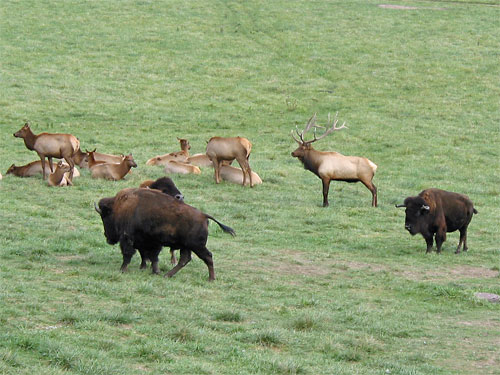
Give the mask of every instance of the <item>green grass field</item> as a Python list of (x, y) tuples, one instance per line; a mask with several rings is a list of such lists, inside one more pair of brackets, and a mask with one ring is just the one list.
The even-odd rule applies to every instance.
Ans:
[[(500, 141), (500, 4), (498, 0), (466, 1), (245, 1), (3, 1), (0, 7), (0, 171), (4, 175), (0, 185), (0, 374), (500, 374), (500, 306), (475, 298), (475, 292), (500, 293)], [(162, 175), (163, 169), (144, 165), (148, 158), (179, 149), (176, 137), (189, 138), (192, 153), (204, 152), (207, 139), (213, 136), (245, 136), (254, 143), (250, 163), (265, 183), (252, 189), (226, 183), (215, 185), (212, 171), (205, 168), (200, 176), (172, 176), (187, 202), (235, 229), (235, 239), (211, 223), (208, 247), (213, 253), (217, 280), (209, 284), (206, 265), (196, 257), (171, 280), (139, 270), (140, 256), (134, 257), (128, 273), (120, 274), (120, 247), (107, 245), (93, 202)], [(38, 158), (12, 135), (28, 120), (34, 131), (72, 133), (80, 139), (82, 149), (132, 154), (139, 167), (119, 183), (92, 179), (86, 169), (71, 188), (50, 188), (41, 179), (4, 176), (10, 164), (22, 165)], [(321, 181), (290, 155), (296, 146), (289, 133), (316, 112), (319, 124), (336, 111), (348, 127), (316, 143), (315, 148), (368, 157), (379, 166), (374, 181), (379, 193), (379, 208), (371, 208), (371, 194), (362, 184), (331, 183), (329, 208), (322, 208)], [(454, 255), (459, 233), (449, 233), (441, 254), (426, 254), (422, 236), (411, 237), (404, 229), (404, 211), (393, 206), (431, 186), (468, 194), (478, 211), (469, 228), (469, 252)], [(159, 256), (162, 273), (170, 269), (168, 249)], [(379, 4), (402, 5), (419, 9), (390, 9)]]

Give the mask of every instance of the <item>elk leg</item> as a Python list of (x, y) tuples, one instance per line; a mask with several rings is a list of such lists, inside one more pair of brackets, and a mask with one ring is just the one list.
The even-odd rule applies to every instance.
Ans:
[(46, 176), (45, 171), (45, 156), (41, 155), (39, 155), (41, 160), (42, 170), (42, 178), (44, 181)]
[(70, 180), (72, 181), (74, 170), (75, 163), (71, 157), (68, 158), (64, 157), (64, 158), (70, 167), (69, 181)]
[(172, 248), (170, 249), (171, 259), (171, 264), (174, 265), (177, 263), (177, 258), (176, 260), (175, 252), (173, 251), (177, 250)]
[(328, 200), (328, 196), (330, 181), (332, 181), (328, 178), (322, 178), (323, 192), (323, 207), (328, 207), (329, 205)]
[(48, 156), (50, 157), (47, 157), (49, 162), (49, 167), (52, 174), (54, 171), (53, 163), (52, 158), (53, 157)]
[(204, 261), (208, 268), (209, 274), (209, 281), (211, 281), (215, 280), (215, 276), (213, 264), (213, 258), (211, 252), (205, 247), (204, 247), (200, 250), (194, 250), (195, 254), (201, 259)]
[(214, 175), (216, 184), (219, 184), (220, 182), (220, 175), (221, 161), (220, 161), (216, 158), (212, 159), (212, 161), (214, 168)]
[(131, 259), (135, 252), (136, 251), (134, 247), (133, 248), (133, 243), (127, 235), (125, 233), (120, 239), (120, 246), (122, 253), (123, 258), (123, 262), (121, 268), (120, 267), (121, 272), (126, 272), (127, 270), (128, 264), (130, 263)]
[(165, 274), (165, 277), (169, 277), (169, 278), (173, 276), (191, 260), (191, 251), (186, 249), (180, 249), (180, 258), (178, 263), (169, 271)]
[(372, 194), (372, 207), (377, 207), (377, 189), (375, 185), (370, 181), (365, 182), (367, 181), (360, 180), (370, 191)]

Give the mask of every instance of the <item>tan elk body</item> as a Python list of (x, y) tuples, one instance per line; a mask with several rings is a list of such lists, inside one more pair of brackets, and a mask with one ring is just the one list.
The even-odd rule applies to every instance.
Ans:
[(129, 172), (132, 167), (138, 167), (134, 160), (131, 153), (130, 155), (124, 156), (119, 164), (109, 163), (99, 164), (90, 169), (92, 178), (101, 178), (115, 181), (120, 180)]
[(167, 174), (171, 173), (180, 174), (194, 174), (198, 175), (202, 173), (199, 167), (186, 163), (180, 162), (173, 160), (171, 161), (170, 161), (166, 164), (164, 169)]
[(55, 168), (54, 172), (48, 176), (48, 186), (64, 186), (73, 185), (71, 178), (69, 176), (70, 166), (66, 164), (61, 161), (59, 161)]
[[(334, 131), (345, 128), (345, 122), (342, 126), (337, 127), (338, 120), (331, 122), (329, 117), (328, 127), (320, 137), (316, 137), (316, 128), (323, 128), (315, 124), (316, 119), (316, 115), (313, 115), (302, 132), (296, 131), (299, 139), (295, 138), (292, 130), (292, 137), (299, 145), (297, 149), (293, 151), (291, 155), (298, 158), (303, 164), (305, 169), (309, 170), (315, 174), (322, 180), (323, 190), (323, 207), (329, 206), (328, 196), (330, 181), (335, 180), (349, 182), (361, 182), (372, 192), (372, 206), (377, 207), (377, 190), (372, 181), (374, 174), (377, 169), (377, 165), (368, 159), (363, 157), (353, 156), (345, 156), (337, 152), (325, 152), (315, 150), (310, 144), (324, 137)], [(314, 139), (309, 141), (304, 141), (303, 135), (312, 128), (314, 128)]]
[(48, 158), (50, 170), (54, 170), (52, 162), (52, 158), (64, 158), (70, 167), (70, 175), (72, 179), (74, 166), (73, 156), (78, 149), (80, 144), (77, 138), (71, 134), (51, 133), (42, 133), (35, 135), (30, 128), (29, 123), (25, 123), (25, 125), (13, 135), (16, 137), (23, 138), (25, 144), (28, 149), (36, 151), (41, 160), (42, 166), (42, 178), (45, 179), (45, 157)]
[(167, 154), (161, 155), (156, 156), (150, 159), (145, 163), (148, 165), (157, 165), (161, 166), (165, 165), (171, 161), (186, 162), (189, 156), (189, 151), (191, 147), (187, 139), (176, 138), (179, 140), (181, 151), (173, 152)]
[[(41, 161), (37, 160), (22, 166), (16, 166), (14, 163), (10, 166), (5, 175), (12, 174), (18, 177), (29, 177), (37, 175), (42, 173), (42, 168)], [(73, 178), (81, 176), (78, 170), (75, 165), (74, 169)], [(48, 164), (45, 164), (45, 171), (48, 176), (52, 173)], [(66, 163), (62, 163), (66, 165)], [(69, 176), (69, 172), (68, 173)]]
[[(229, 165), (222, 165), (220, 169), (220, 175), (223, 180), (237, 184), (243, 184), (243, 180), (244, 174), (241, 168), (234, 167)], [(258, 174), (251, 170), (252, 177), (252, 181), (254, 185), (262, 184), (262, 180)], [(248, 181), (245, 183), (248, 184)]]
[(220, 171), (223, 161), (231, 161), (235, 159), (237, 160), (243, 172), (244, 171), (242, 185), (244, 186), (246, 182), (246, 177), (248, 176), (250, 182), (250, 186), (253, 187), (251, 169), (248, 160), (251, 152), (252, 146), (251, 142), (247, 139), (242, 137), (212, 137), (209, 141), (206, 148), (206, 154), (212, 162), (214, 169), (214, 175), (216, 183), (220, 183)]

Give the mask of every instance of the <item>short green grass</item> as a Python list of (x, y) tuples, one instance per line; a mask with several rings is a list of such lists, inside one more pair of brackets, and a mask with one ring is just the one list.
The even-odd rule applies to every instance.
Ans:
[[(5, 1), (1, 3), (0, 58), (0, 171), (37, 159), (13, 133), (29, 120), (35, 132), (70, 132), (78, 137), (83, 148), (113, 153), (133, 153), (139, 167), (120, 182), (95, 181), (85, 169), (72, 188), (50, 188), (39, 178), (21, 179), (6, 175), (0, 183), (0, 374), (499, 374), (500, 307), (474, 298), (476, 292), (500, 293), (500, 238), (498, 225), (500, 197), (499, 150), (500, 108), (498, 1), (403, 1), (390, 4), (419, 7), (415, 10), (381, 8), (376, 1), (96, 1)], [(188, 202), (237, 230), (235, 239), (211, 224), (208, 245), (214, 255), (217, 280), (208, 284), (206, 266), (197, 258), (170, 280), (138, 269), (140, 256), (136, 255), (127, 274), (119, 274), (120, 248), (107, 245), (93, 202), (162, 175), (162, 169), (145, 166), (147, 158), (178, 149), (176, 136), (189, 138), (193, 153), (204, 151), (206, 140), (213, 136), (246, 136), (254, 143), (250, 163), (265, 183), (252, 189), (224, 183), (215, 186), (211, 170), (204, 169), (202, 175), (173, 177)], [(317, 111), (320, 124), (336, 111), (349, 128), (319, 141), (316, 148), (369, 157), (379, 166), (374, 182), (379, 190), (379, 208), (370, 208), (370, 192), (360, 184), (331, 183), (329, 208), (321, 208), (321, 182), (289, 155), (296, 145), (288, 133)], [(469, 227), (469, 253), (454, 255), (458, 233), (449, 234), (441, 254), (424, 254), (425, 240), (407, 235), (403, 227), (404, 213), (393, 205), (431, 186), (469, 194), (479, 212)], [(162, 273), (170, 268), (167, 250), (161, 254)]]

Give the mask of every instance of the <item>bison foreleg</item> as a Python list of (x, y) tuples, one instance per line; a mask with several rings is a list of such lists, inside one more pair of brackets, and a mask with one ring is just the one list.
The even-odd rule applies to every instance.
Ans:
[(120, 267), (121, 272), (126, 272), (129, 263), (136, 250), (133, 246), (133, 241), (126, 235), (128, 234), (124, 234), (120, 239), (120, 246), (122, 253), (123, 258), (123, 262), (121, 268)]
[(173, 276), (190, 261), (191, 261), (191, 250), (181, 249), (180, 252), (180, 258), (178, 263), (169, 271), (165, 274), (165, 277), (169, 277), (169, 278)]
[(432, 234), (427, 237), (424, 237), (427, 244), (427, 246), (426, 253), (427, 253), (431, 252), (433, 244), (433, 238)]
[(441, 252), (441, 248), (443, 243), (446, 239), (446, 231), (441, 229), (436, 233), (436, 239), (435, 237), (437, 252), (439, 253)]

